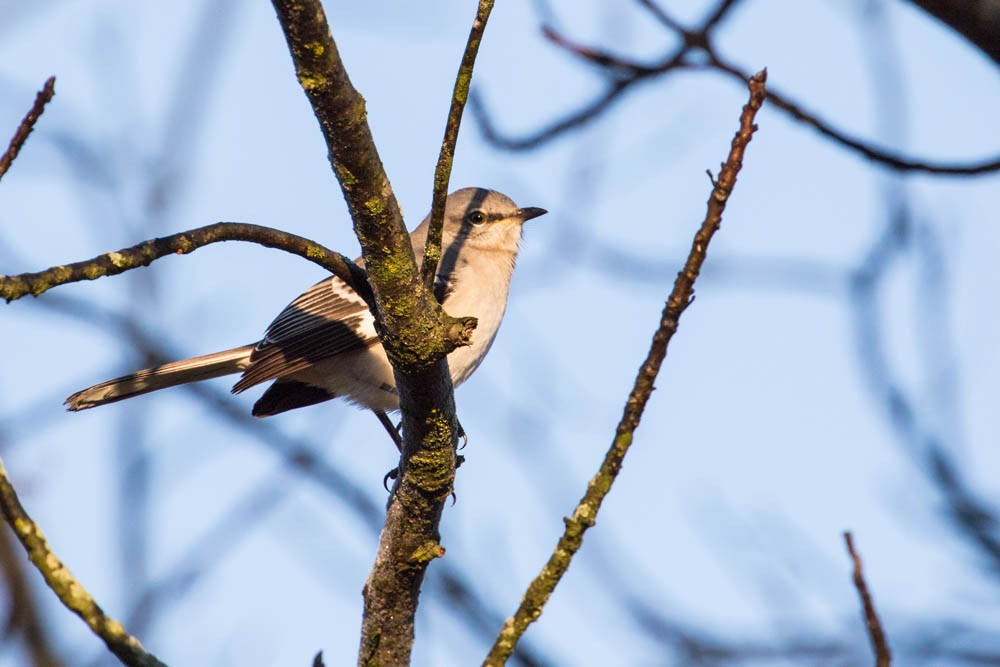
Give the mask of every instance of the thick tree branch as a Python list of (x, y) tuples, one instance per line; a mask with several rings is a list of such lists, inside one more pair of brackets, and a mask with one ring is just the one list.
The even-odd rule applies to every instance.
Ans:
[(451, 379), (445, 356), (458, 345), (468, 344), (473, 318), (454, 319), (445, 314), (422, 279), (401, 215), (367, 124), (364, 100), (352, 84), (342, 62), (319, 0), (273, 0), (298, 76), (324, 134), (331, 163), (346, 199), (362, 249), (374, 296), (376, 320), (383, 345), (394, 369), (403, 417), (404, 443), (396, 485), (389, 505), (376, 560), (364, 588), (365, 609), (359, 658), (361, 664), (407, 664), (413, 640), (413, 622), (424, 573), (429, 562), (444, 552), (439, 543), (438, 526), (443, 506), (453, 486), (458, 428)]
[(52, 98), (54, 94), (55, 77), (50, 77), (45, 83), (42, 90), (38, 92), (32, 107), (20, 123), (5, 152), (0, 158), (0, 180), (6, 174), (33, 129), (35, 124), (43, 112), (46, 105)]
[(321, 2), (317, 0), (274, 0), (273, 4), (290, 50), (298, 78), (311, 104), (327, 144), (331, 164), (342, 189), (359, 240), (377, 305), (376, 315), (387, 354), (397, 372), (421, 371), (442, 361), (447, 353), (466, 342), (452, 332), (452, 321), (442, 310), (430, 290), (422, 287), (409, 236), (367, 123), (365, 102), (351, 82), (331, 34)]
[(861, 559), (855, 549), (852, 532), (844, 532), (845, 544), (853, 564), (853, 581), (862, 604), (866, 627), (876, 660), (875, 667), (889, 667), (891, 663), (891, 652), (879, 618), (875, 609), (873, 600), (863, 575), (863, 569)]
[(79, 616), (105, 643), (109, 649), (123, 664), (136, 667), (163, 667), (163, 663), (145, 650), (137, 639), (129, 634), (118, 621), (106, 615), (101, 608), (69, 570), (51, 550), (43, 533), (23, 508), (16, 493), (7, 476), (6, 470), (0, 460), (0, 510), (27, 553), (29, 558), (64, 605)]
[(120, 274), (126, 271), (147, 265), (163, 256), (189, 253), (205, 245), (225, 241), (246, 241), (281, 250), (300, 256), (328, 270), (349, 284), (369, 301), (370, 297), (365, 271), (344, 256), (308, 239), (270, 228), (242, 223), (219, 222), (215, 224), (157, 239), (150, 240), (131, 247), (103, 254), (89, 260), (52, 267), (40, 272), (0, 277), (0, 297), (9, 302), (30, 294), (37, 296), (58, 285)]
[(425, 245), (421, 271), (424, 285), (431, 290), (441, 257), (441, 246), (445, 208), (453, 162), (454, 154), (464, 108), (468, 99), (474, 65), (486, 26), (495, 0), (480, 0), (478, 8), (463, 55), (462, 61), (457, 75), (443, 141), (435, 171), (431, 215), (431, 220)]
[(683, 270), (678, 274), (647, 357), (640, 369), (632, 391), (627, 401), (613, 441), (598, 472), (590, 482), (587, 490), (571, 517), (565, 520), (566, 527), (555, 550), (540, 573), (529, 586), (515, 615), (507, 620), (483, 664), (490, 667), (497, 667), (504, 664), (528, 626), (540, 616), (544, 606), (582, 544), (583, 535), (594, 524), (603, 500), (610, 491), (624, 460), (666, 354), (668, 344), (678, 327), (680, 317), (692, 300), (695, 282), (705, 260), (708, 245), (721, 224), (722, 213), (734, 187), (745, 151), (756, 129), (754, 119), (766, 96), (766, 70), (753, 76), (749, 83), (750, 97), (741, 114), (740, 127), (733, 140), (729, 155), (720, 172), (708, 201), (706, 217), (697, 233)]

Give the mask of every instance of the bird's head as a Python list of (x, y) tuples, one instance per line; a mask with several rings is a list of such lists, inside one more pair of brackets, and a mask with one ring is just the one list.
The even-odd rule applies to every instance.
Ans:
[(517, 253), (523, 223), (548, 212), (544, 209), (533, 207), (521, 208), (505, 195), (496, 191), (480, 188), (464, 188), (450, 194), (446, 201), (443, 237), (443, 246), (448, 247), (457, 242), (463, 247), (475, 248), (479, 250)]

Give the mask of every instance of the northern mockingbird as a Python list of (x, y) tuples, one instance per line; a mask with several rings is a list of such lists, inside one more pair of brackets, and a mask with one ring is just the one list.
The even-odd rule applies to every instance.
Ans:
[[(69, 410), (78, 411), (181, 384), (242, 373), (232, 390), (236, 394), (263, 382), (274, 381), (252, 408), (253, 416), (264, 417), (340, 397), (373, 411), (394, 436), (386, 411), (399, 410), (393, 372), (374, 327), (374, 319), (364, 299), (334, 275), (319, 282), (289, 304), (269, 326), (260, 342), (146, 369), (87, 388), (70, 396), (65, 402)], [(491, 346), (505, 312), (510, 281), (519, 248), (523, 222), (547, 213), (542, 208), (519, 208), (510, 198), (496, 191), (466, 187), (447, 197), (443, 231), (442, 254), (433, 291), (444, 309), (455, 316), (474, 316), (479, 320), (470, 345), (457, 348), (447, 356), (453, 384), (459, 386), (476, 370)], [(422, 256), (429, 223), (429, 216), (409, 235), (417, 258)]]

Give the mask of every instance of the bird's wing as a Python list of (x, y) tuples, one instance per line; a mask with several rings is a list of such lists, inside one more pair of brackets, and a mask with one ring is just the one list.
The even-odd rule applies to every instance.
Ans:
[(262, 341), (256, 346), (249, 360), (249, 365), (241, 378), (232, 389), (237, 393), (257, 384), (302, 370), (322, 360), (345, 352), (364, 348), (378, 341), (373, 318), (365, 301), (348, 285), (335, 276), (319, 282), (289, 304), (269, 326)]

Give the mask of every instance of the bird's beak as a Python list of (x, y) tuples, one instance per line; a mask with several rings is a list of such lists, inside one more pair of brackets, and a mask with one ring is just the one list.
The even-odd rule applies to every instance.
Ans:
[(549, 212), (545, 209), (536, 207), (527, 207), (518, 209), (516, 217), (522, 223), (541, 216)]

